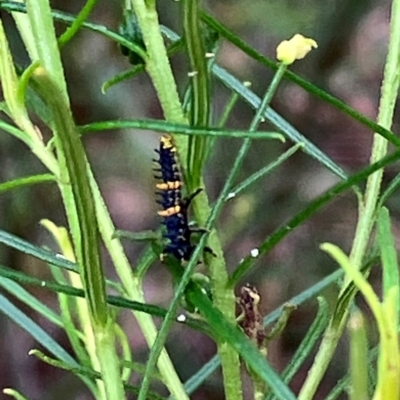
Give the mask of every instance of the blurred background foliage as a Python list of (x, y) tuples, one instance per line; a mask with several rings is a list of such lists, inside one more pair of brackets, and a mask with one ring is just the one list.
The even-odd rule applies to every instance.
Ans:
[[(274, 59), (276, 44), (298, 32), (317, 40), (319, 48), (291, 69), (371, 118), (376, 118), (382, 73), (387, 47), (390, 0), (212, 0), (203, 3), (210, 13), (263, 54)], [(230, 270), (276, 228), (337, 181), (335, 176), (305, 154), (298, 152), (278, 169), (229, 204), (219, 220), (219, 230)], [(92, 31), (83, 30), (63, 49), (62, 53), (75, 118), (78, 124), (112, 119), (163, 118), (152, 86), (145, 73), (111, 88), (103, 95), (101, 85), (116, 74), (130, 68), (128, 60), (122, 56), (117, 45)], [(337, 244), (346, 251), (350, 248), (357, 216), (355, 196), (349, 192), (335, 200), (287, 237), (267, 256), (260, 258), (257, 269), (244, 281), (256, 285), (261, 294), (265, 314), (330, 273), (337, 267), (330, 258), (319, 250), (320, 243), (327, 241)], [(159, 223), (156, 211), (152, 165), (158, 134), (134, 129), (91, 134), (84, 139), (87, 151), (113, 219), (119, 229), (138, 231), (157, 228)], [(372, 135), (367, 129), (291, 83), (283, 81), (272, 103), (273, 108), (347, 171), (355, 171), (368, 164)], [(35, 345), (27, 335), (5, 317), (0, 314), (0, 387), (15, 387), (37, 399), (87, 399), (85, 392), (73, 376), (47, 366), (26, 354)], [(0, 227), (37, 244), (57, 250), (49, 235), (38, 222), (45, 217), (60, 225), (66, 224), (56, 185), (47, 184), (24, 188), (0, 196)], [(169, 338), (168, 347), (182, 379), (188, 378), (213, 356), (215, 349), (211, 341), (198, 333), (177, 326)], [(293, 313), (282, 336), (271, 343), (268, 356), (276, 370), (282, 370), (313, 320), (316, 309), (315, 302), (306, 304)], [(241, 80), (250, 81), (255, 92), (262, 96), (272, 77), (271, 72), (228, 43), (221, 42), (217, 61)], [(43, 171), (43, 167), (23, 145), (7, 134), (0, 132), (0, 182)], [(212, 201), (218, 196), (240, 144), (239, 140), (219, 139), (204, 172), (207, 191)], [(270, 141), (256, 141), (246, 159), (241, 172), (243, 178), (275, 159), (291, 145)], [(158, 262), (150, 269), (145, 285), (147, 300), (151, 303), (167, 305), (172, 292), (170, 276)], [(0, 262), (39, 277), (47, 271), (40, 262), (0, 245)], [(102, 0), (91, 15), (89, 20), (116, 30), (122, 18), (121, 2)], [(347, 370), (347, 345), (344, 339), (316, 397), (321, 400)], [(180, 2), (158, 1), (160, 19), (163, 24), (181, 33)], [(130, 338), (136, 361), (144, 361), (147, 352), (144, 341), (131, 317), (121, 321)], [(28, 61), (10, 15), (1, 10), (17, 63), (25, 67)], [(253, 113), (245, 103), (238, 102), (228, 122), (230, 128), (248, 128)], [(215, 373), (207, 385), (193, 394), (193, 399), (222, 399), (221, 379)], [(182, 94), (187, 84), (188, 64), (184, 54), (177, 54), (171, 60)], [(228, 91), (220, 83), (213, 81), (213, 110), (216, 121), (229, 97)], [(52, 8), (77, 14), (84, 1), (52, 1)], [(399, 229), (399, 194), (395, 193), (389, 201), (395, 234)], [(57, 308), (56, 296), (48, 292), (29, 288), (47, 304)], [(129, 257), (134, 267), (143, 246), (126, 242)], [(38, 320), (58, 341), (67, 346), (63, 331)], [(307, 372), (307, 363), (295, 379), (293, 389), (297, 391)], [(324, 294), (332, 300), (337, 288), (332, 287)], [(57, 31), (62, 34), (66, 26), (56, 23)], [(385, 176), (392, 177), (396, 168), (390, 167)], [(112, 265), (107, 265), (107, 275), (113, 277)], [(29, 315), (34, 313), (22, 306)], [(395, 118), (394, 132), (398, 123)]]

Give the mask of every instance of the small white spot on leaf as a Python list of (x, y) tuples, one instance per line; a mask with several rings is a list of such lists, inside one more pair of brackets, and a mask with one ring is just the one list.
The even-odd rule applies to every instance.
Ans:
[(253, 258), (255, 258), (259, 256), (259, 249), (257, 248), (253, 249), (252, 249), (250, 253)]
[(187, 317), (183, 314), (181, 314), (177, 316), (177, 321), (182, 323), (186, 321), (187, 319)]

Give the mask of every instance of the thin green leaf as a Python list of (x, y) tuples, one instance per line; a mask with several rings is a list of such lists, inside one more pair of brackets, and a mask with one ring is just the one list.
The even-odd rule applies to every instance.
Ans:
[[(63, 293), (57, 293), (59, 308), (64, 330), (67, 337), (76, 357), (80, 364), (85, 365), (91, 365), (87, 350), (89, 346), (85, 336), (85, 327), (83, 328), (83, 332), (77, 329), (75, 324), (76, 318), (80, 311), (76, 299), (72, 296), (67, 295)], [(56, 267), (50, 266), (51, 273), (57, 284), (63, 285), (67, 285), (68, 282), (63, 271)], [(71, 282), (74, 282), (74, 278), (70, 276)]]
[[(123, 362), (121, 363), (123, 367), (121, 371), (121, 377), (124, 382), (129, 380), (132, 371), (136, 371), (138, 366), (142, 368), (142, 365), (138, 363), (133, 362), (132, 353), (127, 333), (123, 330), (121, 326), (115, 323), (115, 331), (116, 341), (117, 345), (121, 348), (121, 352), (120, 361), (122, 358)], [(157, 377), (157, 379), (161, 380), (161, 376), (156, 371), (152, 378), (154, 379)]]
[[(186, 381), (184, 386), (186, 391), (189, 395), (195, 392), (220, 366), (221, 364), (219, 356), (214, 356), (211, 360), (203, 365), (199, 371), (193, 375)], [(172, 400), (172, 397), (169, 397), (169, 400)]]
[(19, 400), (29, 400), (21, 394), (15, 390), (10, 388), (5, 388), (7, 389), (3, 389), (3, 393), (7, 395), (12, 396), (14, 399)]
[(252, 175), (244, 181), (233, 188), (228, 195), (227, 200), (233, 197), (235, 197), (240, 193), (256, 182), (264, 176), (279, 166), (291, 156), (299, 149), (303, 147), (302, 143), (293, 146), (284, 153), (279, 156), (276, 160), (264, 167)]
[[(239, 95), (236, 93), (232, 93), (227, 103), (226, 103), (217, 123), (216, 126), (221, 127), (219, 128), (225, 127), (229, 117), (233, 111), (234, 107), (239, 99)], [(209, 158), (212, 151), (218, 138), (214, 137), (209, 140), (209, 142), (207, 148), (206, 160)]]
[(5, 100), (11, 117), (22, 130), (13, 130), (15, 135), (18, 135), (18, 138), (26, 143), (31, 146), (33, 138), (32, 135), (36, 137), (36, 133), (30, 120), (22, 98), (18, 95), (19, 91), (20, 82), (15, 69), (13, 59), (10, 50), (5, 32), (3, 27), (2, 20), (0, 20), (0, 80), (2, 88), (2, 93)]
[(0, 276), (20, 283), (25, 284), (33, 285), (39, 287), (46, 288), (57, 293), (64, 293), (69, 295), (74, 296), (84, 297), (84, 293), (82, 289), (78, 289), (71, 286), (58, 284), (52, 281), (36, 278), (26, 274), (22, 272), (16, 271), (6, 266), (0, 265)]
[[(70, 296), (85, 297), (84, 293), (82, 289), (78, 289), (68, 285), (64, 285), (47, 280), (40, 279), (33, 277), (21, 272), (15, 271), (5, 266), (0, 265), (0, 277), (6, 278), (19, 283), (32, 285), (58, 293), (62, 293)], [(128, 309), (138, 311), (152, 315), (156, 317), (165, 317), (167, 311), (160, 307), (153, 305), (130, 300), (122, 297), (109, 295), (107, 298), (107, 303), (118, 308)], [(186, 316), (185, 325), (197, 330), (205, 332), (209, 334), (209, 329), (203, 322), (189, 316)]]
[(60, 360), (71, 367), (71, 368), (79, 366), (77, 362), (50, 336), (37, 324), (7, 299), (7, 298), (0, 294), (0, 311), (8, 317), (35, 339), (39, 344)]
[[(263, 117), (276, 127), (280, 131), (284, 133), (286, 137), (296, 143), (304, 144), (304, 152), (308, 154), (326, 167), (336, 175), (343, 179), (346, 179), (347, 175), (340, 166), (335, 163), (324, 153), (316, 146), (298, 131), (283, 118), (270, 107), (263, 113)], [(254, 109), (258, 109), (261, 103), (261, 99), (238, 79), (229, 73), (223, 68), (215, 64), (213, 67), (213, 72), (219, 80), (226, 85), (229, 89), (234, 91)]]
[(378, 219), (378, 242), (380, 247), (383, 273), (383, 301), (389, 298), (389, 291), (395, 290), (397, 300), (394, 300), (394, 304), (396, 308), (394, 318), (397, 318), (397, 322), (393, 322), (396, 326), (398, 325), (399, 311), (399, 303), (400, 293), (399, 295), (400, 282), (398, 266), (397, 253), (393, 234), (391, 228), (390, 218), (388, 210), (384, 207), (382, 207), (379, 212)]
[(2, 193), (30, 185), (33, 185), (42, 183), (55, 182), (55, 177), (51, 174), (39, 174), (41, 175), (36, 175), (25, 177), (20, 178), (5, 182), (0, 184), (0, 193)]
[(62, 34), (58, 40), (59, 42), (59, 46), (61, 47), (70, 41), (78, 32), (86, 20), (96, 4), (98, 0), (87, 0), (84, 6), (75, 19), (71, 26)]
[[(341, 193), (351, 188), (364, 180), (370, 175), (376, 171), (396, 161), (400, 158), (400, 149), (383, 158), (377, 162), (352, 175), (344, 181), (340, 182), (323, 194), (314, 200), (299, 213), (293, 217), (290, 221), (275, 231), (258, 247), (259, 255), (265, 254), (269, 251), (281, 240), (295, 228), (305, 221), (331, 200)], [(243, 278), (250, 269), (253, 263), (257, 259), (250, 255), (244, 259), (231, 276), (230, 283), (233, 287), (241, 278)]]
[[(345, 289), (345, 290), (340, 292), (333, 315), (332, 320), (332, 324), (337, 324), (349, 308), (349, 306), (353, 299), (355, 294), (358, 290), (354, 282), (350, 282)], [(379, 261), (379, 250), (374, 246), (373, 246), (368, 257), (368, 261), (363, 264), (360, 270), (364, 275), (367, 278), (370, 271), (373, 265)]]
[(326, 397), (325, 400), (336, 400), (342, 393), (343, 392), (349, 388), (350, 382), (350, 377), (349, 375), (345, 375), (344, 377), (339, 380), (335, 386), (331, 391)]
[(36, 246), (14, 235), (4, 231), (0, 229), (0, 243), (2, 243), (21, 252), (25, 253), (52, 265), (72, 271), (77, 272), (78, 270), (77, 266), (71, 262), (65, 259), (62, 255), (54, 253), (50, 251)]
[[(103, 83), (101, 89), (103, 94), (104, 93), (113, 86), (114, 86), (124, 81), (132, 78), (140, 73), (145, 71), (145, 67), (144, 64), (140, 64), (126, 71), (121, 72), (110, 79)], [(184, 49), (184, 40), (180, 40), (175, 42), (170, 46), (168, 47), (167, 52), (168, 57), (170, 57)]]
[(13, 136), (29, 145), (31, 143), (29, 138), (27, 134), (22, 130), (5, 122), (0, 120), (0, 128), (6, 132), (10, 133)]
[(137, 75), (145, 71), (145, 67), (144, 64), (139, 64), (130, 69), (126, 71), (124, 71), (114, 76), (103, 83), (101, 87), (101, 92), (104, 94), (112, 87), (127, 80), (131, 79)]
[(28, 292), (26, 290), (13, 280), (2, 277), (0, 277), (0, 286), (22, 302), (51, 322), (55, 325), (59, 327), (63, 326), (60, 316)]
[(379, 203), (376, 209), (380, 209), (386, 202), (391, 195), (397, 190), (400, 185), (400, 174), (397, 174), (395, 178), (391, 181), (389, 185), (380, 196)]
[(230, 130), (219, 128), (208, 128), (192, 127), (187, 125), (175, 124), (160, 120), (117, 120), (113, 121), (106, 121), (93, 123), (78, 127), (82, 134), (98, 131), (137, 128), (137, 129), (150, 130), (166, 133), (199, 136), (213, 136), (218, 137), (241, 138), (264, 139), (276, 139), (284, 141), (283, 135), (279, 133), (262, 131), (256, 132), (252, 132), (240, 130)]
[(156, 260), (159, 259), (159, 255), (161, 254), (161, 250), (158, 252), (154, 251), (154, 246), (146, 246), (148, 247), (144, 250), (136, 267), (135, 273), (138, 278), (138, 279), (142, 279), (144, 276), (146, 272), (150, 267), (152, 265), (153, 265)]

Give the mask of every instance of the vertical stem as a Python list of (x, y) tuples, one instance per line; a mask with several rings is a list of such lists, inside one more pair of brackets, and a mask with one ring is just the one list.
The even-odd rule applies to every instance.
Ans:
[[(385, 66), (383, 83), (381, 90), (381, 97), (377, 122), (385, 128), (390, 129), (399, 86), (400, 52), (400, 0), (393, 0), (391, 15), (391, 28), (388, 55)], [(357, 225), (352, 249), (350, 255), (350, 260), (352, 264), (360, 268), (366, 250), (373, 225), (375, 221), (377, 203), (380, 191), (383, 169), (370, 175), (367, 181), (365, 196), (359, 203), (359, 219)], [(348, 314), (348, 310), (339, 315), (334, 315), (330, 324), (324, 334), (320, 347), (304, 384), (299, 395), (299, 400), (309, 400), (313, 398), (319, 384), (329, 364), (343, 331)], [(371, 164), (383, 158), (387, 151), (387, 140), (378, 134), (374, 134), (373, 148), (370, 160)], [(346, 280), (340, 293), (343, 294), (349, 283)], [(354, 296), (349, 296), (348, 303), (352, 300)]]
[[(184, 25), (184, 36), (189, 58), (192, 76), (191, 77), (191, 90), (190, 123), (193, 126), (199, 126), (203, 127), (208, 126), (210, 113), (210, 85), (207, 64), (205, 54), (206, 52), (204, 40), (200, 24), (201, 19), (200, 12), (200, 0), (185, 0), (183, 3)], [(191, 192), (197, 189), (200, 185), (202, 174), (202, 169), (206, 154), (208, 138), (200, 136), (189, 137), (188, 171), (190, 180), (189, 183), (189, 191)]]
[[(102, 198), (99, 188), (92, 173), (90, 173), (91, 187), (94, 194), (97, 217), (99, 222), (99, 228), (105, 245), (109, 253), (128, 298), (134, 301), (145, 303), (146, 301), (141, 286), (140, 281), (133, 275), (131, 266), (126, 256), (122, 245), (119, 239), (112, 236), (116, 229), (113, 223)], [(165, 349), (162, 350), (157, 365), (164, 382), (171, 394), (176, 400), (181, 399), (188, 399), (184, 388)], [(151, 348), (157, 335), (157, 329), (151, 315), (141, 312), (133, 312), (149, 347)]]
[(350, 400), (363, 400), (368, 399), (368, 344), (366, 332), (366, 328), (363, 316), (361, 312), (357, 310), (354, 314), (350, 316), (348, 327), (350, 335), (350, 373), (351, 379)]
[(104, 384), (107, 400), (125, 400), (125, 395), (121, 379), (121, 372), (119, 366), (120, 364), (118, 356), (116, 352), (115, 343), (114, 320), (110, 320), (104, 325), (97, 325), (94, 330), (94, 335), (96, 346), (96, 351)]
[(93, 195), (90, 187), (85, 154), (82, 144), (73, 123), (68, 107), (64, 102), (62, 97), (57, 97), (57, 87), (40, 69), (35, 76), (46, 96), (44, 98), (49, 99), (49, 109), (53, 112), (54, 128), (56, 134), (57, 150), (60, 161), (60, 170), (67, 170), (70, 182), (58, 182), (69, 220), (69, 225), (73, 235), (73, 239), (90, 313), (90, 321), (92, 325), (96, 344), (96, 354), (99, 362), (107, 400), (123, 400), (125, 396), (120, 373), (119, 362), (115, 347), (114, 336), (113, 319), (109, 317), (105, 291), (105, 282), (99, 254), (98, 232)]
[(125, 396), (114, 338), (113, 319), (109, 317), (105, 291), (105, 281), (99, 253), (99, 239), (97, 222), (95, 212), (93, 194), (90, 187), (85, 151), (74, 123), (69, 105), (69, 100), (49, 4), (47, 0), (28, 0), (27, 9), (36, 48), (36, 53), (41, 66), (34, 71), (33, 76), (39, 87), (41, 94), (46, 102), (53, 119), (53, 127), (58, 160), (60, 168), (60, 174), (58, 183), (63, 199), (84, 286), (90, 313), (90, 322), (93, 328), (96, 344), (96, 352), (99, 362), (107, 400), (123, 400)]
[(159, 98), (165, 117), (167, 121), (185, 124), (187, 121), (184, 115), (178, 93), (177, 88), (172, 72), (163, 38), (161, 34), (155, 2), (154, 0), (131, 0), (133, 8), (136, 14), (142, 33), (147, 52), (146, 69), (150, 76)]
[[(223, 263), (223, 254), (219, 254), (220, 248), (214, 249), (217, 257), (210, 262), (210, 277), (212, 281), (213, 301), (216, 307), (223, 311), (226, 316), (232, 320), (235, 318), (234, 297), (233, 291), (229, 289), (227, 271)], [(237, 363), (237, 354), (233, 353), (226, 344), (222, 344), (219, 348), (219, 352), (223, 369), (225, 389), (227, 399), (233, 399), (238, 397), (240, 393), (240, 378), (233, 379), (232, 374), (235, 370), (232, 371), (232, 363)], [(251, 144), (251, 139), (245, 139), (239, 151), (238, 155), (222, 190), (216, 205), (211, 213), (217, 215), (220, 211), (237, 175)], [(282, 64), (276, 74), (251, 123), (249, 130), (253, 132), (257, 129), (264, 113), (287, 67)], [(213, 229), (210, 235), (211, 240), (216, 233)], [(210, 244), (214, 243), (210, 240)]]
[[(161, 33), (154, 0), (131, 0), (141, 28), (148, 57), (146, 61), (146, 67), (155, 87), (167, 121), (178, 123), (188, 123), (183, 113), (176, 86)], [(235, 298), (232, 288), (227, 288), (228, 276), (220, 242), (214, 229), (211, 233), (209, 242), (217, 256), (212, 262), (214, 266), (211, 276), (212, 284), (215, 285), (214, 292), (214, 300), (215, 304), (225, 316), (233, 322), (235, 321)], [(241, 399), (240, 363), (237, 353), (226, 344), (221, 344), (218, 349), (221, 359), (222, 367), (226, 385), (226, 399), (231, 400)], [(196, 219), (200, 226), (204, 226), (210, 213), (210, 209), (207, 197), (204, 191), (194, 200), (194, 211)], [(184, 168), (182, 172), (186, 173), (188, 148), (187, 143), (187, 138), (176, 136), (174, 138), (181, 164)], [(204, 184), (200, 179), (200, 185)], [(165, 373), (162, 378), (166, 379)]]

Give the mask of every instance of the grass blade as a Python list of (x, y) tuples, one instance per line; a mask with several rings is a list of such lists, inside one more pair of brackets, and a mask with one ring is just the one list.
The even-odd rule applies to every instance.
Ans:
[(31, 336), (42, 346), (57, 358), (70, 366), (71, 368), (79, 366), (77, 362), (46, 332), (37, 324), (12, 303), (7, 298), (0, 294), (0, 311), (8, 317)]
[(0, 286), (1, 286), (10, 293), (39, 314), (41, 315), (58, 327), (62, 327), (63, 324), (61, 318), (52, 310), (24, 289), (24, 288), (14, 281), (8, 278), (0, 277)]
[(62, 255), (58, 255), (48, 250), (41, 248), (30, 243), (12, 234), (2, 230), (0, 230), (0, 242), (23, 253), (30, 255), (34, 257), (52, 265), (72, 271), (77, 272), (78, 270), (76, 265), (69, 261), (65, 259)]
[(51, 174), (39, 174), (41, 175), (36, 175), (25, 177), (20, 178), (2, 183), (0, 185), (0, 193), (2, 193), (30, 185), (33, 185), (42, 183), (55, 182), (55, 177)]

